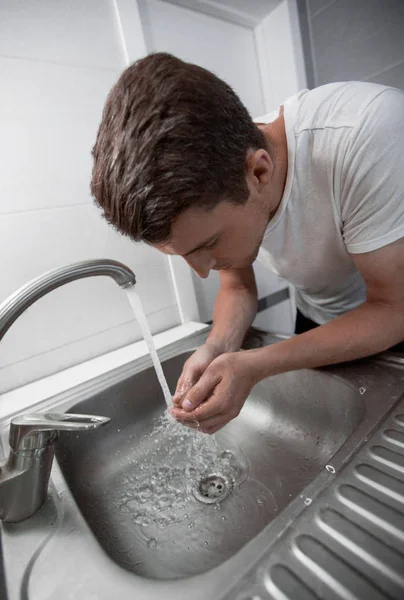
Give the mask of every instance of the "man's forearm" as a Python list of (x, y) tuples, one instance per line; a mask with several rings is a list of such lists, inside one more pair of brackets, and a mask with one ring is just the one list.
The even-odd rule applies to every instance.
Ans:
[(256, 314), (257, 308), (257, 299), (255, 294), (247, 288), (221, 288), (216, 299), (213, 318), (213, 327), (207, 340), (207, 343), (211, 343), (220, 347), (222, 352), (230, 352), (239, 350), (247, 330), (251, 324)]
[(404, 315), (384, 305), (366, 302), (358, 308), (319, 327), (302, 334), (276, 344), (252, 352), (250, 357), (252, 368), (256, 370), (258, 380), (271, 375), (297, 369), (319, 367), (357, 359), (372, 355), (384, 350), (398, 343), (404, 339)]

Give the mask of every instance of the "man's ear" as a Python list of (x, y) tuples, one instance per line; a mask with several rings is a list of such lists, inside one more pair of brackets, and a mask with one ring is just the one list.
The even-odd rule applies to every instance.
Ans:
[(258, 149), (249, 153), (247, 157), (247, 179), (254, 188), (258, 191), (260, 191), (270, 183), (273, 170), (273, 162), (267, 151), (264, 149)]

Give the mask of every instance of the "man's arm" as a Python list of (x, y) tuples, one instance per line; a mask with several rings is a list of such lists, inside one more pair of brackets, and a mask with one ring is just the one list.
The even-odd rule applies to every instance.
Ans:
[(212, 362), (223, 353), (234, 352), (240, 348), (244, 336), (256, 313), (257, 307), (257, 291), (254, 273), (252, 266), (241, 269), (231, 269), (220, 272), (220, 290), (216, 299), (214, 310), (214, 325), (204, 345), (199, 348), (185, 363), (174, 394), (173, 401), (174, 406), (180, 406), (189, 390), (195, 385)]
[(366, 284), (367, 296), (365, 303), (354, 310), (315, 329), (265, 349), (260, 358), (262, 376), (303, 368), (317, 367), (361, 358), (380, 352), (404, 340), (404, 238), (370, 253), (351, 255)]
[(254, 384), (266, 377), (288, 371), (306, 368), (313, 368), (361, 358), (381, 351), (404, 340), (404, 238), (387, 246), (369, 253), (353, 255), (354, 262), (366, 282), (367, 299), (360, 307), (317, 328), (273, 345), (240, 353), (234, 352), (223, 354), (213, 361), (198, 382), (189, 391), (187, 398), (190, 404), (183, 410), (178, 408), (173, 411), (174, 416), (185, 423), (198, 421), (202, 430), (208, 433), (214, 433), (239, 413)]
[(215, 302), (213, 317), (213, 327), (206, 342), (220, 346), (223, 352), (231, 352), (240, 349), (245, 333), (255, 317), (257, 310), (257, 289), (253, 266), (243, 268), (220, 271), (220, 289)]

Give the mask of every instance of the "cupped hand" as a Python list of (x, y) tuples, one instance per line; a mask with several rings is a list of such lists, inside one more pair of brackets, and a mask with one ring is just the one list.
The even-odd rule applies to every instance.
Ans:
[(259, 381), (250, 352), (241, 352), (225, 353), (214, 359), (204, 371), (197, 382), (186, 394), (186, 399), (182, 404), (182, 408), (174, 407), (169, 411), (179, 421), (188, 426), (197, 427), (203, 432), (212, 434), (219, 430), (238, 415), (253, 386)]
[(195, 351), (188, 359), (185, 363), (180, 377), (178, 381), (175, 393), (173, 397), (173, 403), (174, 407), (192, 408), (192, 406), (187, 405), (183, 406), (183, 402), (186, 402), (187, 394), (198, 381), (212, 361), (222, 353), (222, 350), (219, 345), (207, 342)]

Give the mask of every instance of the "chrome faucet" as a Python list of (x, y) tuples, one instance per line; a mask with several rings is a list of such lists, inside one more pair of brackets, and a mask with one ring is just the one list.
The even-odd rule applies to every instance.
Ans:
[[(54, 453), (54, 444), (58, 436), (58, 432), (63, 430), (84, 431), (104, 425), (109, 422), (110, 418), (90, 415), (45, 413), (41, 414), (34, 413), (14, 417), (11, 421), (9, 437), (10, 452), (7, 460), (0, 464), (0, 519), (7, 522), (17, 522), (32, 516), (42, 505), (46, 497)], [(0, 341), (18, 317), (37, 300), (49, 292), (71, 281), (92, 276), (110, 276), (123, 288), (132, 287), (136, 282), (135, 275), (128, 267), (116, 261), (108, 260), (89, 260), (53, 270), (32, 280), (18, 290), (0, 305)]]

